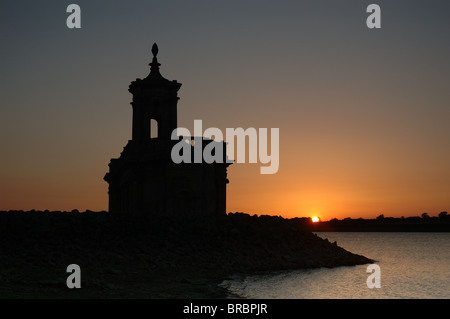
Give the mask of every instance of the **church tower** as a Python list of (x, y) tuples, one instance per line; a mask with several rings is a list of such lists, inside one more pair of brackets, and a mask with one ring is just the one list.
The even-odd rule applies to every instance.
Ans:
[[(110, 160), (109, 171), (104, 178), (109, 185), (109, 212), (118, 215), (123, 215), (129, 217), (136, 215), (157, 214), (176, 216), (183, 218), (210, 215), (217, 216), (226, 214), (226, 198), (227, 168), (230, 164), (226, 162), (226, 143), (220, 142), (223, 148), (224, 159), (222, 163), (183, 163), (177, 164), (172, 161), (171, 152), (173, 146), (180, 140), (171, 140), (172, 133), (177, 127), (177, 114), (178, 92), (182, 85), (176, 81), (169, 81), (161, 75), (157, 57), (158, 53), (158, 47), (155, 43), (152, 48), (153, 59), (150, 65), (150, 73), (146, 78), (133, 81), (129, 87), (129, 92), (133, 95), (132, 104), (132, 138), (125, 147), (119, 158)], [(203, 147), (216, 141), (203, 139)]]
[(151, 120), (158, 124), (157, 131), (157, 137), (166, 140), (170, 140), (172, 131), (177, 128), (177, 103), (179, 99), (177, 93), (182, 85), (176, 81), (170, 81), (164, 78), (160, 73), (159, 69), (160, 65), (157, 60), (158, 48), (155, 42), (152, 48), (153, 60), (149, 65), (151, 66), (150, 74), (144, 80), (138, 79), (130, 84), (129, 91), (133, 96), (133, 123), (132, 140), (141, 142), (149, 140), (151, 135)]

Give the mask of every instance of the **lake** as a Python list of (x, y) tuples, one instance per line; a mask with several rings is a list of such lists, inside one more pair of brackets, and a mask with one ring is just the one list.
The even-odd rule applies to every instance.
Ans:
[(223, 282), (221, 286), (226, 288), (232, 295), (243, 298), (284, 299), (338, 299), (343, 298), (348, 299), (357, 298), (361, 299), (422, 298), (450, 298), (450, 233), (438, 233), (350, 232), (318, 232), (317, 235), (323, 238), (328, 238), (330, 242), (336, 241), (338, 245), (354, 253), (363, 255), (374, 260), (380, 268), (380, 288), (368, 288), (367, 280), (371, 273), (367, 272), (367, 265), (344, 267), (311, 269), (281, 272), (262, 275), (244, 276), (236, 276)]

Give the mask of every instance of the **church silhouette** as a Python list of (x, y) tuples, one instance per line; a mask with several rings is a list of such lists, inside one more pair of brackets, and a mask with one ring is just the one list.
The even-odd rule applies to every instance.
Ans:
[[(103, 179), (109, 184), (109, 213), (128, 216), (147, 214), (159, 214), (171, 216), (189, 217), (204, 216), (218, 216), (226, 214), (226, 202), (227, 168), (230, 164), (226, 158), (226, 143), (215, 141), (201, 137), (203, 149), (210, 143), (219, 143), (223, 148), (224, 160), (220, 163), (207, 163), (203, 160), (199, 163), (185, 163), (175, 164), (171, 157), (171, 151), (174, 145), (181, 141), (183, 137), (176, 140), (171, 139), (172, 133), (177, 127), (177, 114), (178, 92), (182, 84), (175, 80), (171, 81), (166, 79), (161, 75), (157, 58), (158, 50), (156, 43), (152, 47), (153, 59), (150, 65), (150, 73), (146, 78), (133, 81), (129, 87), (129, 92), (133, 95), (132, 106), (133, 110), (132, 123), (132, 138), (125, 147), (119, 158), (110, 160), (109, 171)], [(191, 144), (192, 152), (195, 147)], [(157, 133), (152, 136), (152, 132)]]

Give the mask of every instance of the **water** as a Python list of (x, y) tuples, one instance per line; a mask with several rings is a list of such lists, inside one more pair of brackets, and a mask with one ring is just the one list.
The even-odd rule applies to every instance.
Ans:
[(324, 238), (328, 238), (332, 242), (337, 241), (338, 245), (354, 253), (360, 254), (375, 260), (381, 271), (381, 288), (368, 289), (367, 278), (372, 274), (367, 272), (367, 265), (334, 268), (330, 269), (324, 268), (282, 272), (273, 274), (238, 277), (224, 281), (221, 285), (226, 288), (234, 295), (244, 298), (284, 299), (313, 298), (325, 299), (354, 298), (372, 299), (384, 298), (450, 298), (450, 233), (379, 233), (324, 232), (316, 234)]

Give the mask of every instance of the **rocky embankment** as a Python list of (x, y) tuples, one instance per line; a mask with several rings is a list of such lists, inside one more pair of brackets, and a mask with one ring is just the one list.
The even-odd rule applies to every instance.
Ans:
[[(116, 220), (104, 212), (94, 213), (32, 212), (0, 212), (0, 298), (79, 298), (182, 298), (225, 297), (216, 284), (233, 274), (321, 267), (331, 267), (363, 264), (373, 262), (365, 257), (353, 254), (307, 231), (305, 221), (301, 219), (286, 219), (270, 216), (253, 216), (237, 213), (214, 219), (187, 220), (183, 221), (155, 216), (132, 221)], [(82, 276), (82, 288), (70, 290), (66, 285), (66, 267), (71, 264), (80, 265)]]

